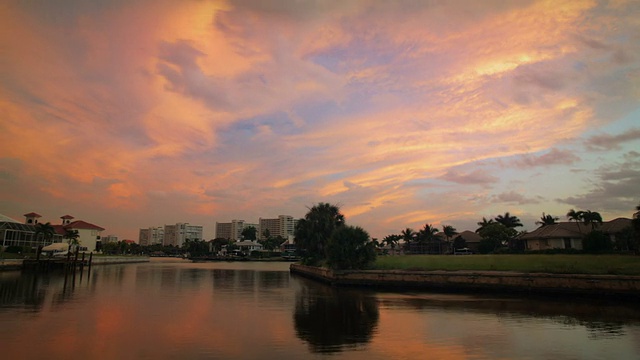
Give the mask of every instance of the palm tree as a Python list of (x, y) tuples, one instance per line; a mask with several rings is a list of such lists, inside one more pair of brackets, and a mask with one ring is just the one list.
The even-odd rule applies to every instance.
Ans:
[(43, 223), (39, 223), (35, 226), (34, 239), (37, 244), (38, 238), (41, 235), (43, 239), (43, 243), (48, 243), (52, 242), (52, 240), (55, 234), (55, 230), (53, 226), (48, 222), (44, 224)]
[(378, 240), (378, 238), (371, 238), (370, 241), (373, 245), (375, 249), (381, 248), (383, 247), (383, 243)]
[(577, 211), (573, 209), (571, 209), (567, 212), (566, 216), (569, 220), (570, 221), (575, 221), (578, 227), (578, 232), (582, 233), (581, 232), (580, 226), (580, 222), (583, 221), (583, 216), (584, 212), (582, 211)]
[(516, 216), (511, 216), (509, 212), (507, 212), (503, 215), (498, 215), (495, 219), (495, 221), (504, 225), (505, 227), (510, 228), (521, 227), (523, 226), (518, 217)]
[(456, 229), (453, 226), (449, 225), (443, 225), (443, 232), (445, 235), (447, 242), (448, 246), (450, 242), (450, 239), (454, 236), (458, 234)]
[(416, 232), (412, 229), (411, 228), (407, 228), (403, 230), (402, 230), (400, 235), (402, 240), (404, 240), (405, 245), (405, 249), (409, 249), (411, 243), (415, 240), (416, 236)]
[[(75, 246), (80, 244), (79, 239), (78, 241), (79, 235), (78, 230), (68, 229), (66, 229), (63, 238), (68, 239), (68, 242), (70, 246)], [(187, 243), (185, 240), (185, 244)], [(190, 241), (189, 239), (186, 240)]]
[(481, 232), (479, 231), (481, 230), (487, 226), (494, 223), (494, 220), (492, 219), (487, 220), (485, 217), (483, 217), (481, 222), (479, 222), (476, 224), (480, 227), (474, 231), (477, 233)]
[(383, 239), (382, 243), (390, 246), (392, 250), (392, 253), (395, 253), (395, 247), (400, 239), (403, 237), (399, 235), (391, 234), (393, 235), (388, 235)]
[(543, 211), (541, 219), (534, 224), (540, 225), (540, 227), (544, 227), (544, 226), (556, 224), (559, 219), (560, 218), (551, 215), (547, 215)]
[(597, 212), (592, 212), (591, 210), (587, 210), (582, 213), (582, 219), (584, 224), (587, 225), (591, 225), (592, 231), (594, 230), (597, 224), (602, 224), (603, 222), (601, 215)]
[(345, 219), (338, 206), (327, 203), (319, 203), (308, 210), (303, 220), (299, 220), (295, 230), (295, 241), (298, 248), (304, 252), (305, 263), (309, 264), (313, 264), (326, 258), (326, 246), (334, 230), (345, 225)]
[(430, 224), (425, 224), (423, 229), (421, 229), (418, 233), (418, 242), (422, 245), (427, 244), (427, 252), (430, 253), (431, 251), (431, 242), (435, 239), (435, 235), (439, 230), (432, 225)]

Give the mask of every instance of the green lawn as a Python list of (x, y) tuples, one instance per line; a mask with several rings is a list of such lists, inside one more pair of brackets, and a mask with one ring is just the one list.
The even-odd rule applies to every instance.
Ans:
[(566, 274), (593, 274), (640, 275), (640, 256), (618, 255), (466, 255), (462, 256), (444, 255), (406, 255), (402, 256), (379, 256), (374, 265), (374, 269), (389, 270), (479, 270), (530, 272), (561, 273)]

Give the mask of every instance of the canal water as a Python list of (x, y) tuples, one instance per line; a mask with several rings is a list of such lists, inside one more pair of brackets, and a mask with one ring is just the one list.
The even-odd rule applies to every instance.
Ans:
[(178, 259), (153, 259), (150, 263), (98, 266), (75, 277), (56, 274), (0, 273), (0, 358), (5, 359), (379, 359), (640, 359), (640, 307), (627, 303), (616, 303), (583, 299), (515, 297), (475, 294), (442, 294), (413, 291), (378, 291), (370, 289), (334, 288), (288, 273), (288, 263), (226, 262), (194, 263)]

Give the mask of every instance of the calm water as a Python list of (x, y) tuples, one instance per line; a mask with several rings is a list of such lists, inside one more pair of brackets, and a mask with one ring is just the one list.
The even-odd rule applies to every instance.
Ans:
[(181, 260), (153, 259), (152, 263), (95, 267), (90, 274), (65, 279), (61, 274), (33, 275), (10, 272), (0, 273), (0, 358), (7, 359), (304, 359), (308, 358), (357, 359), (640, 359), (640, 311), (629, 304), (608, 304), (585, 300), (506, 298), (493, 296), (449, 295), (418, 292), (380, 292), (357, 289), (335, 289), (288, 273), (288, 263), (192, 263)]

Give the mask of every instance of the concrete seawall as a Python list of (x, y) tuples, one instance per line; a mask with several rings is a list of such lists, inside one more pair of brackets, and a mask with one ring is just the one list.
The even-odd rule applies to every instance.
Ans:
[[(101, 265), (122, 264), (133, 263), (137, 263), (150, 262), (149, 257), (142, 257), (120, 256), (108, 256), (106, 257), (101, 256), (97, 257), (92, 257), (92, 266)], [(0, 263), (0, 271), (8, 271), (23, 270), (23, 259), (3, 259)]]
[(116, 256), (110, 256), (106, 257), (92, 257), (92, 265), (103, 265), (116, 264), (137, 263), (142, 263), (151, 261), (149, 257), (138, 257)]
[(594, 296), (640, 298), (640, 276), (594, 275), (565, 274), (527, 273), (491, 271), (412, 271), (392, 270), (334, 271), (329, 269), (292, 264), (289, 269), (293, 273), (335, 285), (342, 286), (362, 286), (416, 288), (427, 290), (454, 291), (486, 291), (576, 295), (580, 294)]

